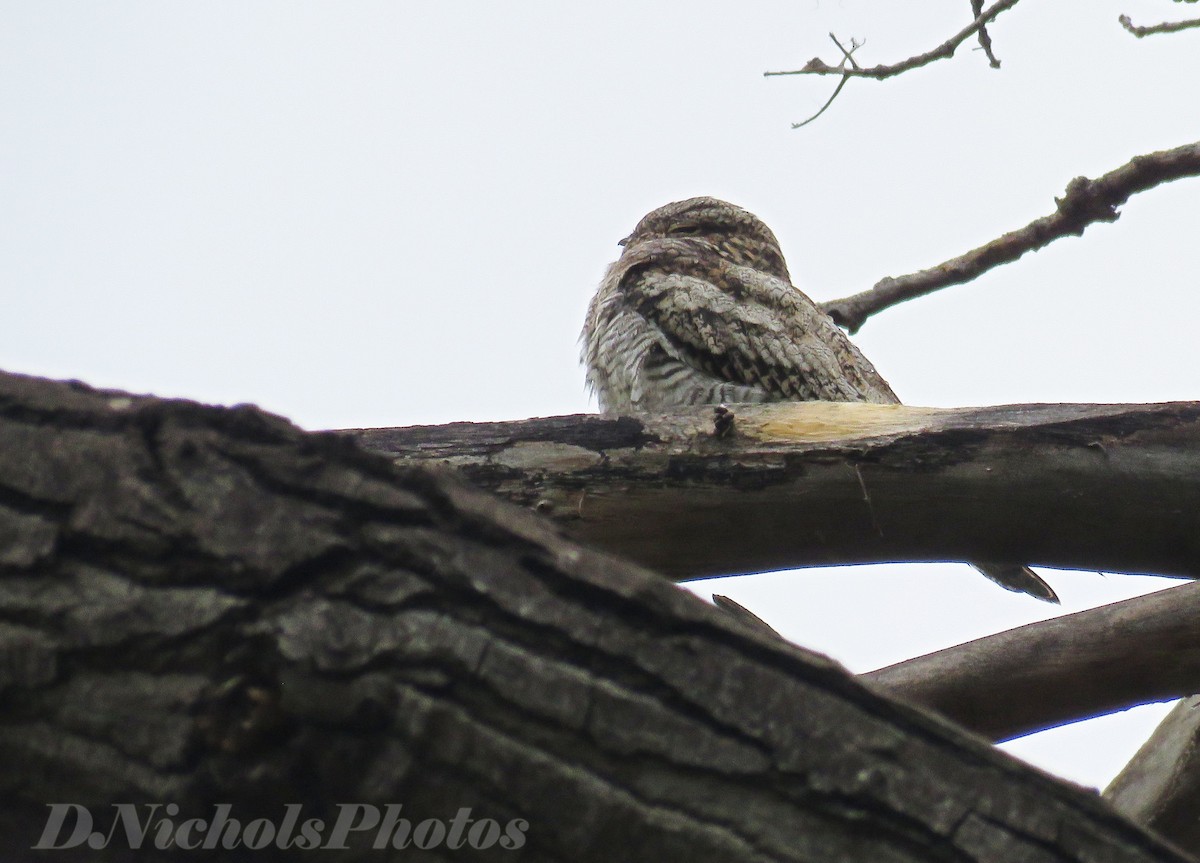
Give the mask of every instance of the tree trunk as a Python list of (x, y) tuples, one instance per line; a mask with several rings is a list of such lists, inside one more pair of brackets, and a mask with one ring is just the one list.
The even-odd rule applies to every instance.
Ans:
[[(370, 851), (380, 826), (351, 833), (342, 858), (448, 859), (456, 818), (493, 819), (519, 849), (493, 844), (475, 856), (505, 860), (771, 860), (1180, 861), (1187, 859), (1115, 813), (1096, 796), (1029, 768), (938, 717), (890, 699), (829, 661), (736, 621), (652, 573), (565, 540), (548, 522), (435, 472), (397, 468), (339, 435), (306, 433), (251, 408), (217, 409), (0, 375), (0, 641), (6, 658), (0, 744), (5, 763), (0, 841), (6, 860), (24, 857), (41, 836), (49, 802), (85, 805), (103, 833), (116, 803), (178, 805), (176, 819), (212, 817), (218, 803), (243, 822), (301, 803), (304, 818), (325, 818), (323, 841), (374, 807), (397, 803), (427, 850)], [(120, 829), (106, 848), (59, 850), (57, 859), (136, 859)], [(246, 858), (284, 857), (273, 845)]]

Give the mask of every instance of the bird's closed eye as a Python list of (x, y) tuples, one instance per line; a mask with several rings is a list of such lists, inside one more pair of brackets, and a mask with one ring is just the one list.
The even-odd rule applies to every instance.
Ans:
[(685, 224), (681, 225), (676, 225), (672, 227), (669, 233), (677, 235), (694, 235), (699, 233), (701, 229), (701, 226), (697, 224)]

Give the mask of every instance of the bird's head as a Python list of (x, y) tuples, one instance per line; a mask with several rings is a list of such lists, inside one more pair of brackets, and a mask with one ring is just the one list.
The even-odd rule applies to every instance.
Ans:
[(620, 241), (621, 246), (633, 247), (641, 241), (664, 238), (681, 239), (694, 238), (705, 242), (732, 263), (764, 271), (790, 282), (790, 277), (778, 242), (772, 231), (754, 215), (735, 205), (710, 197), (698, 197), (668, 204), (651, 212), (641, 219), (631, 235)]

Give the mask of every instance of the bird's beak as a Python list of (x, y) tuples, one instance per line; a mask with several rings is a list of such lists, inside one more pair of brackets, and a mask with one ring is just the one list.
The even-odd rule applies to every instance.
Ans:
[(633, 235), (630, 235), (618, 241), (618, 246), (624, 247), (629, 242)]

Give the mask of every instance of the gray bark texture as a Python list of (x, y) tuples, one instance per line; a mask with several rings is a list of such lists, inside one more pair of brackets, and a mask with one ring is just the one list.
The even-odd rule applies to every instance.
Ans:
[(351, 432), (365, 445), (407, 463), (450, 463), (480, 486), (550, 516), (578, 541), (625, 556), (677, 579), (828, 564), (944, 560), (1022, 561), (1035, 565), (1186, 577), (1200, 576), (1200, 534), (1194, 522), (1200, 507), (1200, 402), (1135, 405), (1055, 404), (943, 409), (890, 405), (809, 402), (685, 409), (676, 414), (644, 419), (585, 416)]
[[(935, 715), (890, 699), (827, 660), (741, 623), (646, 570), (564, 539), (551, 523), (461, 483), (447, 472), (399, 468), (337, 434), (309, 434), (252, 408), (219, 409), (0, 375), (0, 754), (0, 854), (7, 860), (27, 859), (55, 800), (101, 809), (117, 802), (175, 803), (183, 819), (228, 802), (243, 821), (302, 802), (306, 817), (335, 818), (339, 803), (403, 804), (405, 817), (449, 819), (463, 806), (477, 819), (527, 820), (526, 842), (519, 849), (348, 851), (322, 859), (425, 859), (729, 861), (1180, 861), (1188, 859), (1115, 813), (1098, 796), (1033, 770)], [(52, 860), (145, 859), (110, 847), (54, 852)], [(295, 856), (267, 848), (244, 859)]]

